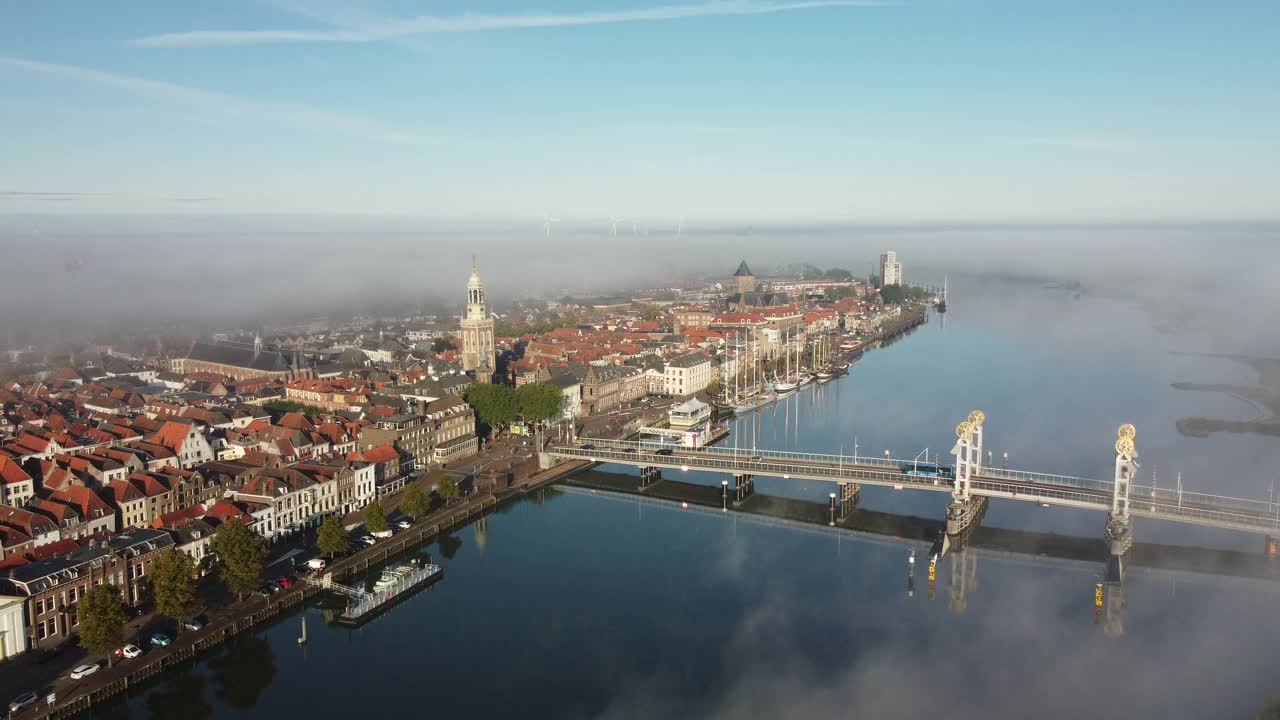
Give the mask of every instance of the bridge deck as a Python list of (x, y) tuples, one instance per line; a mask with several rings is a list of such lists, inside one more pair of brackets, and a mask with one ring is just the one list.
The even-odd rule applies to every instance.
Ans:
[[(750, 450), (721, 446), (695, 448), (679, 447), (656, 441), (590, 440), (590, 448), (576, 445), (553, 445), (548, 452), (554, 456), (620, 464), (678, 469), (899, 487), (950, 493), (953, 485), (950, 478), (915, 474), (902, 468), (914, 467), (914, 461), (887, 458), (764, 450)], [(1256, 532), (1280, 533), (1280, 506), (1262, 501), (1134, 486), (1129, 494), (1131, 515)], [(1111, 509), (1112, 482), (1019, 470), (984, 468), (971, 479), (972, 494), (1028, 502), (1048, 503), (1106, 512)], [(661, 449), (671, 450), (669, 455), (654, 454)]]

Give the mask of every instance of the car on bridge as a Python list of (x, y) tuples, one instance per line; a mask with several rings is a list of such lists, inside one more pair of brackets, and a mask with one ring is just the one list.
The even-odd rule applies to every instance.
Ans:
[(653, 454), (663, 456), (670, 456), (674, 454), (674, 450), (670, 448), (663, 448), (658, 450)]

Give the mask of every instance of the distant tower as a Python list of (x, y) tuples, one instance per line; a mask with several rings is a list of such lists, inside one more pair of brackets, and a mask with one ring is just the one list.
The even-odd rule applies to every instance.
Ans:
[(262, 349), (263, 343), (260, 331), (256, 331), (254, 341), (254, 354), (255, 358), (261, 353)]
[(476, 382), (487, 383), (491, 382), (496, 364), (494, 345), (494, 322), (486, 310), (484, 286), (479, 277), (474, 258), (472, 270), (467, 286), (468, 298), (466, 310), (461, 319), (461, 325), (463, 344), (463, 370), (467, 372), (475, 371)]
[(738, 293), (743, 294), (756, 291), (756, 280), (754, 275), (748, 266), (744, 258), (734, 275), (736, 279)]
[(902, 264), (897, 260), (895, 251), (890, 250), (880, 255), (880, 269), (881, 287), (892, 285), (901, 285), (903, 281)]

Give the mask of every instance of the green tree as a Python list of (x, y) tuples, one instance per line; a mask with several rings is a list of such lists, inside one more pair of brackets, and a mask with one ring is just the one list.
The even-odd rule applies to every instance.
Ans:
[(401, 510), (410, 516), (416, 521), (419, 517), (427, 513), (430, 508), (430, 499), (423, 490), (420, 484), (413, 482), (407, 488), (401, 504)]
[(901, 285), (893, 284), (884, 286), (880, 290), (881, 296), (885, 304), (900, 304), (906, 299), (907, 295), (906, 290)]
[(706, 392), (712, 396), (713, 398), (719, 396), (723, 390), (722, 384), (718, 381), (713, 380), (706, 386)]
[(563, 398), (562, 392), (559, 387), (549, 383), (529, 383), (516, 389), (515, 393), (520, 415), (527, 421), (537, 423), (544, 423), (560, 415)]
[(336, 554), (345, 553), (350, 547), (348, 535), (340, 519), (336, 516), (330, 516), (323, 521), (318, 531), (317, 544), (319, 549), (330, 557)]
[(454, 349), (455, 347), (453, 340), (451, 336), (446, 335), (446, 336), (433, 340), (431, 346), (432, 352), (441, 353)]
[(92, 655), (106, 655), (109, 667), (114, 657), (114, 652), (121, 644), (123, 629), (128, 620), (124, 603), (117, 588), (109, 583), (89, 589), (80, 599), (76, 607), (79, 626), (80, 644)]
[(184, 553), (172, 549), (159, 554), (148, 570), (157, 613), (176, 621), (193, 618), (199, 609), (199, 601), (196, 592), (196, 569), (194, 561)]
[(853, 277), (851, 272), (846, 269), (837, 267), (833, 267), (825, 271), (825, 276), (833, 279), (842, 280), (851, 280)]
[(366, 529), (372, 533), (379, 533), (385, 531), (388, 526), (386, 514), (380, 503), (375, 499), (365, 508), (363, 512)]
[(460, 497), (460, 490), (456, 478), (448, 474), (438, 482), (437, 488), (437, 492), (445, 501), (447, 506), (453, 499)]
[(221, 524), (210, 544), (211, 549), (220, 558), (219, 575), (224, 585), (240, 599), (259, 584), (268, 553), (265, 539), (249, 529), (238, 519), (231, 519)]
[(322, 408), (301, 403), (296, 401), (276, 399), (262, 403), (262, 407), (266, 409), (283, 413), (296, 412), (310, 417), (325, 414), (328, 412)]
[(510, 386), (480, 383), (471, 383), (464, 394), (464, 398), (475, 410), (479, 421), (493, 429), (502, 429), (508, 426), (518, 415), (518, 404), (515, 391)]

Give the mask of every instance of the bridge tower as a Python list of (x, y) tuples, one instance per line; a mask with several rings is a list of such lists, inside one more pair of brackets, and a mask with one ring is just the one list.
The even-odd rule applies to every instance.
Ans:
[(1106, 576), (1107, 582), (1116, 583), (1122, 582), (1125, 557), (1133, 542), (1130, 512), (1130, 491), (1138, 468), (1135, 444), (1136, 428), (1129, 422), (1118, 427), (1115, 448), (1116, 453), (1112, 504), (1106, 523), (1106, 537), (1109, 543), (1110, 555), (1107, 562)]
[(980, 410), (974, 410), (956, 428), (957, 441), (951, 452), (956, 458), (952, 501), (947, 510), (947, 535), (956, 538), (956, 542), (980, 517), (986, 506), (986, 497), (971, 495), (971, 478), (981, 473), (982, 453), (982, 427), (986, 415)]

